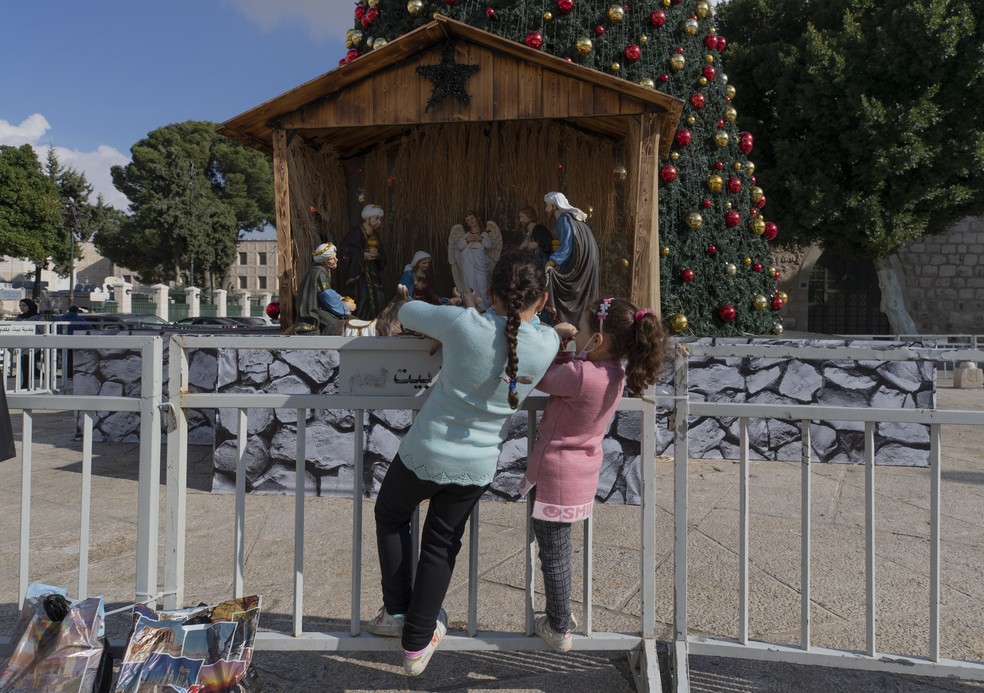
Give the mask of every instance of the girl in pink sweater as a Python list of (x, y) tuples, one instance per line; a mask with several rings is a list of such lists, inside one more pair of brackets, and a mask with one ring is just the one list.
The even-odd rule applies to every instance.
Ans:
[(607, 298), (588, 305), (577, 328), (566, 322), (555, 326), (564, 348), (573, 338), (577, 355), (563, 349), (536, 388), (550, 395), (521, 488), (522, 495), (531, 494), (533, 522), (545, 584), (546, 612), (535, 620), (535, 630), (554, 651), (569, 651), (572, 645), (570, 600), (571, 578), (571, 523), (590, 517), (602, 460), (602, 442), (626, 385), (629, 396), (639, 396), (657, 380), (667, 348), (667, 332), (651, 310), (639, 310), (626, 300)]

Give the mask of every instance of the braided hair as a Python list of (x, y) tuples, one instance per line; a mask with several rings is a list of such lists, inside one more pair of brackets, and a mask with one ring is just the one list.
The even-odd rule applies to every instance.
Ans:
[(506, 329), (505, 334), (508, 346), (508, 354), (505, 372), (509, 379), (509, 389), (508, 400), (511, 408), (518, 408), (519, 400), (516, 388), (518, 369), (517, 345), (521, 311), (533, 305), (541, 298), (546, 286), (546, 276), (539, 253), (534, 250), (526, 250), (516, 248), (503, 253), (492, 270), (489, 289), (491, 295), (499, 299), (506, 308)]
[[(628, 301), (621, 299), (606, 299), (602, 301), (593, 301), (586, 310), (588, 325), (592, 332), (603, 332), (615, 359), (626, 359), (626, 381), (629, 396), (637, 397), (658, 380), (668, 347), (668, 334), (662, 322), (650, 310), (639, 310)], [(599, 312), (604, 302), (608, 303), (603, 323), (599, 320)]]

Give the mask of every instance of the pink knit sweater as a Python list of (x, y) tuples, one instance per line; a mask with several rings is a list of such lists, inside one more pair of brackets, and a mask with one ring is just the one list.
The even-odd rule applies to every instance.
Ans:
[(536, 388), (550, 395), (539, 428), (539, 433), (530, 457), (520, 492), (525, 496), (534, 485), (536, 492), (532, 516), (537, 519), (559, 522), (570, 522), (585, 519), (591, 515), (602, 459), (602, 442), (623, 392), (625, 372), (621, 364), (615, 361), (591, 361), (573, 360), (569, 351), (558, 356)]

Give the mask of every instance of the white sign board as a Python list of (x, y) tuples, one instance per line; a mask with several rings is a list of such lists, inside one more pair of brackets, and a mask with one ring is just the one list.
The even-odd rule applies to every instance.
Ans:
[(339, 352), (340, 361), (338, 378), (339, 392), (344, 394), (369, 395), (424, 396), (438, 378), (442, 364), (442, 356), (439, 350), (431, 356), (430, 352), (436, 343), (432, 340), (413, 337), (358, 337), (348, 342)]

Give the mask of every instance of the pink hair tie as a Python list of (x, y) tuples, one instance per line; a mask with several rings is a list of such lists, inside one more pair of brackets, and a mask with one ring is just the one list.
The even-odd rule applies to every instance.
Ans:
[(634, 319), (636, 323), (640, 323), (646, 315), (654, 315), (654, 312), (650, 309), (638, 310), (635, 314)]

